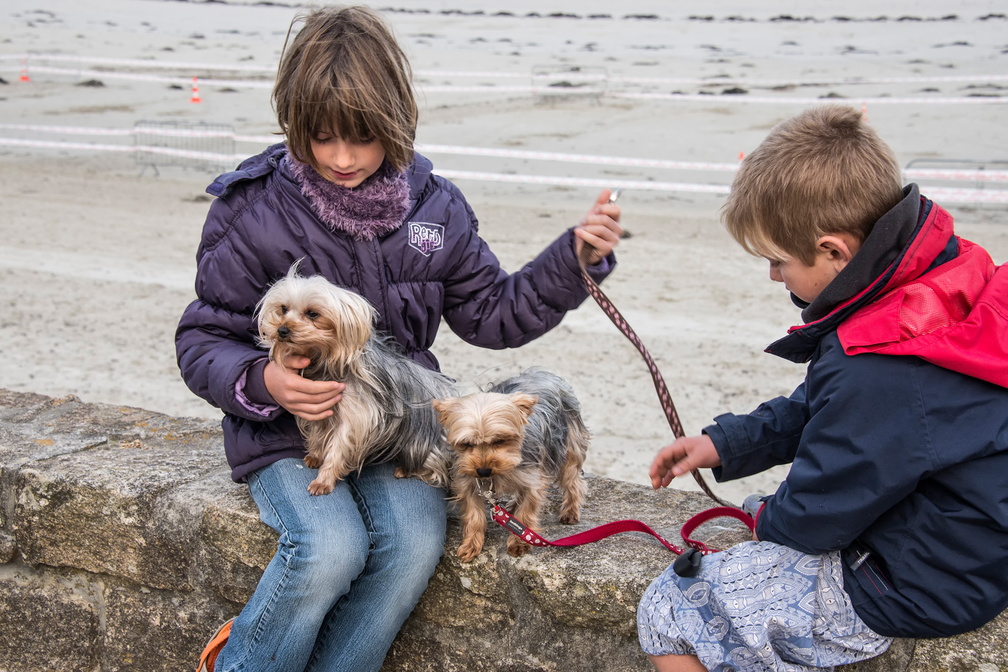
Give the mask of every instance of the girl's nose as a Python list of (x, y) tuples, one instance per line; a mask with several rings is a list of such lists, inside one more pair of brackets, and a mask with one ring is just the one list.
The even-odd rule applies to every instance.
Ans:
[(336, 168), (343, 168), (352, 166), (354, 162), (354, 154), (352, 145), (341, 139), (333, 141), (332, 153), (332, 157)]

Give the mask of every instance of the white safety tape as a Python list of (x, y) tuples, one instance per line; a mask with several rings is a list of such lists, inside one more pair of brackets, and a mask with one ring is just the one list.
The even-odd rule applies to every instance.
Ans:
[[(605, 88), (574, 86), (538, 86), (534, 85), (510, 86), (490, 84), (469, 86), (455, 85), (439, 85), (416, 83), (417, 90), (425, 94), (442, 93), (518, 94), (542, 96), (591, 96), (640, 100), (732, 103), (737, 104), (797, 104), (810, 105), (839, 100), (858, 102), (862, 104), (883, 105), (905, 104), (912, 105), (951, 104), (1008, 104), (1008, 96), (922, 97), (896, 97), (832, 98), (772, 96), (754, 96), (746, 94), (696, 94), (612, 91)], [(197, 82), (207, 86), (239, 88), (272, 89), (273, 80), (178, 77), (138, 73), (123, 73), (104, 69), (98, 70), (75, 69), (33, 65), (29, 71), (98, 79), (156, 82), (183, 87)], [(699, 80), (707, 84), (727, 84), (727, 80)], [(562, 77), (566, 80), (573, 79), (565, 73)], [(850, 83), (863, 83), (863, 79)]]
[(921, 190), (925, 196), (937, 203), (977, 203), (1008, 204), (1008, 190), (986, 189), (988, 190), (944, 188), (935, 188), (930, 187)]
[[(624, 81), (642, 84), (671, 84), (714, 85), (724, 84), (758, 86), (786, 86), (845, 85), (871, 85), (901, 83), (961, 83), (999, 81), (1008, 80), (1008, 74), (987, 74), (982, 75), (915, 76), (899, 77), (841, 77), (835, 78), (827, 76), (807, 79), (772, 79), (719, 77), (715, 78), (675, 78), (653, 77), (627, 77), (605, 78), (609, 81)], [(565, 73), (564, 78), (568, 78)]]
[(904, 177), (910, 179), (965, 181), (988, 182), (1008, 182), (1008, 171), (953, 169), (908, 169), (903, 171)]
[[(421, 153), (477, 156), (617, 166), (706, 171), (735, 172), (737, 164), (726, 163), (692, 162), (569, 153), (521, 150), (418, 143), (414, 147)], [(141, 125), (130, 129), (114, 129), (104, 128), (0, 123), (0, 130), (14, 130), (67, 135), (128, 136), (158, 136), (192, 138), (231, 138), (238, 142), (246, 142), (264, 145), (272, 144), (280, 140), (279, 136), (257, 136), (239, 135), (231, 132), (192, 128), (188, 129), (164, 127), (145, 127)]]
[[(583, 178), (555, 176), (508, 174), (459, 170), (443, 168), (435, 169), (436, 173), (450, 179), (576, 187), (611, 188), (617, 187), (630, 190), (699, 193), (726, 195), (731, 190), (728, 185), (662, 182), (635, 180)], [(30, 140), (0, 137), (0, 145), (44, 148), (51, 149), (76, 149), (88, 151), (107, 151), (125, 153), (149, 153), (187, 158), (210, 163), (229, 164), (243, 159), (245, 155), (231, 155), (152, 146), (134, 146)], [(948, 189), (930, 188), (926, 190), (928, 197), (938, 202), (977, 203), (1008, 203), (1008, 190)]]
[[(126, 73), (103, 70), (72, 69), (46, 66), (32, 66), (31, 73), (41, 72), (50, 74), (69, 75), (76, 77), (88, 77), (96, 79), (103, 79), (153, 82), (179, 86), (188, 89), (194, 82), (194, 77), (182, 77), (150, 74), (132, 73)], [(256, 88), (273, 89), (273, 80), (229, 79), (208, 79), (199, 78), (195, 81), (199, 85), (238, 88)]]
[[(415, 147), (420, 153), (477, 156), (598, 165), (696, 171), (733, 172), (739, 167), (737, 163), (691, 162), (584, 154), (417, 143)], [(146, 127), (142, 125), (129, 129), (0, 123), (0, 130), (13, 130), (57, 134), (125, 137), (136, 136), (157, 136), (191, 138), (230, 138), (238, 142), (269, 145), (279, 141), (279, 136), (259, 135), (241, 135), (226, 131), (190, 128)], [(985, 182), (1008, 182), (1008, 170), (928, 169), (907, 169), (902, 172), (907, 179)], [(96, 146), (85, 143), (72, 143), (76, 149)], [(245, 158), (244, 154), (237, 154), (228, 158)], [(45, 143), (34, 146), (54, 146)], [(26, 143), (34, 141), (23, 140), (18, 142)]]
[(142, 122), (135, 127), (126, 129), (114, 129), (94, 127), (55, 126), (45, 125), (0, 123), (0, 130), (17, 130), (70, 135), (128, 136), (143, 135), (195, 138), (230, 138), (238, 142), (244, 142), (269, 145), (280, 141), (279, 136), (253, 136), (236, 134), (232, 131), (222, 131), (206, 129), (182, 128), (175, 128), (155, 126), (146, 127)]
[(714, 171), (734, 172), (737, 168), (737, 164), (724, 163), (692, 162), (634, 158), (584, 154), (534, 151), (493, 148), (468, 147), (451, 145), (417, 144), (415, 148), (422, 153), (482, 156), (502, 158), (509, 158), (617, 166), (625, 166), (670, 169)]
[(561, 186), (579, 186), (601, 188), (620, 188), (630, 190), (697, 192), (720, 194), (728, 194), (729, 185), (713, 185), (682, 183), (672, 183), (637, 180), (580, 178), (556, 176), (509, 174), (434, 168), (434, 172), (450, 179), (467, 179), (471, 180)]
[(117, 152), (130, 153), (136, 151), (136, 147), (132, 145), (116, 145), (92, 143), (81, 143), (61, 141), (48, 141), (5, 137), (0, 139), (0, 145), (22, 147), (31, 147), (51, 149), (72, 149), (102, 152)]
[[(560, 186), (579, 186), (601, 188), (619, 188), (631, 190), (705, 193), (725, 195), (731, 191), (729, 185), (717, 185), (686, 183), (675, 183), (613, 179), (574, 178), (538, 175), (518, 175), (446, 169), (435, 169), (436, 173), (450, 179), (466, 179), (470, 180)], [(925, 195), (937, 202), (978, 203), (1008, 203), (1008, 190), (993, 190), (928, 188)]]
[(0, 146), (30, 147), (48, 149), (67, 149), (93, 151), (127, 153), (148, 153), (169, 156), (173, 156), (209, 162), (231, 164), (247, 157), (243, 154), (224, 154), (157, 146), (135, 145), (117, 145), (93, 143), (82, 143), (58, 141), (48, 141), (0, 137)]
[(5, 130), (16, 130), (58, 134), (79, 135), (112, 136), (130, 136), (135, 133), (134, 129), (123, 129), (92, 127), (84, 127), (49, 125), (0, 123), (0, 129)]
[[(523, 175), (455, 170), (447, 168), (433, 171), (447, 178), (515, 183), (544, 184), (559, 186), (587, 186), (600, 188), (617, 187), (636, 190), (702, 192), (720, 194), (728, 194), (728, 185), (710, 185), (645, 181), (562, 177), (538, 175)], [(92, 151), (106, 151), (124, 153), (149, 153), (195, 159), (215, 163), (240, 161), (246, 155), (231, 155), (153, 146), (119, 145), (49, 141), (0, 137), (0, 145), (54, 149), (68, 149)]]
[(129, 59), (102, 57), (74, 56), (64, 54), (42, 53), (22, 53), (20, 54), (0, 54), (0, 61), (17, 61), (35, 69), (34, 63), (40, 61), (71, 63), (83, 63), (107, 65), (122, 65), (132, 67), (151, 69), (170, 69), (196, 71), (202, 72), (215, 70), (225, 71), (261, 72), (275, 74), (277, 68), (246, 64), (209, 64), (188, 62), (162, 61), (143, 59)]
[[(1008, 104), (1008, 96), (928, 97), (871, 97), (859, 98), (788, 97), (754, 96), (746, 94), (694, 94), (658, 93), (607, 92), (606, 97), (630, 99), (682, 101), (738, 104), (754, 103), (779, 105), (784, 104), (818, 105), (833, 103), (885, 105), (902, 104), (922, 105), (941, 104)], [(575, 92), (579, 89), (569, 89)]]
[[(704, 193), (724, 195), (729, 192), (729, 185), (662, 182), (636, 180), (581, 178), (557, 176), (508, 174), (459, 170), (444, 168), (435, 170), (437, 174), (452, 179), (561, 186), (576, 186), (600, 188), (618, 187), (631, 190)], [(0, 137), (0, 145), (44, 148), (51, 149), (77, 149), (87, 151), (107, 151), (125, 153), (149, 153), (187, 158), (207, 162), (228, 164), (244, 159), (245, 155), (233, 155), (194, 151), (163, 147), (45, 141)], [(927, 189), (927, 195), (939, 202), (978, 203), (1008, 203), (1008, 190), (948, 189)]]
[[(706, 85), (735, 84), (755, 86), (812, 85), (867, 85), (901, 83), (958, 83), (1008, 80), (1008, 74), (1002, 74), (883, 77), (837, 77), (821, 76), (805, 79), (771, 79), (718, 77), (712, 78), (610, 76), (607, 72), (599, 73), (569, 71), (529, 72), (442, 70), (415, 69), (414, 74), (419, 77), (444, 77), (522, 79), (554, 79), (560, 77), (569, 81), (598, 81), (641, 84), (679, 84)], [(17, 53), (13, 54), (0, 54), (0, 61), (16, 61), (35, 69), (34, 63), (40, 61), (130, 66), (134, 68), (183, 70), (197, 73), (217, 71), (232, 72), (255, 72), (275, 75), (276, 67), (247, 64), (221, 64), (82, 56), (48, 53)]]
[[(533, 94), (540, 90), (530, 86), (506, 86), (489, 84), (468, 86), (456, 85), (437, 85), (415, 84), (416, 91), (423, 93), (475, 93), (506, 94)], [(583, 89), (563, 89), (564, 94), (574, 91), (578, 93), (590, 93), (594, 95), (600, 95), (604, 92), (590, 92)]]

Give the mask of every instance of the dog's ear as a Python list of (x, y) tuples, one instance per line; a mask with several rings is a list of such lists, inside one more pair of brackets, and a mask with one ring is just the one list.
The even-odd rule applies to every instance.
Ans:
[(535, 405), (538, 401), (538, 396), (520, 393), (516, 393), (511, 396), (511, 400), (515, 406), (520, 412), (524, 421), (527, 423)]
[(449, 420), (454, 407), (454, 399), (450, 398), (443, 399), (433, 399), (431, 403), (440, 423), (443, 425), (447, 424)]
[(357, 350), (363, 347), (373, 334), (373, 327), (376, 317), (376, 312), (372, 305), (362, 296), (334, 285), (327, 284), (329, 295), (328, 303), (336, 321), (339, 337), (343, 341), (342, 345), (352, 350)]

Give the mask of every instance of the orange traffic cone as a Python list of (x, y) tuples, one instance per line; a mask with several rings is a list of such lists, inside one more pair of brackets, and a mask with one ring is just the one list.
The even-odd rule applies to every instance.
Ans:
[(190, 102), (193, 103), (201, 103), (202, 101), (200, 97), (197, 81), (197, 77), (192, 77), (192, 92)]
[(22, 61), (22, 69), (20, 77), (21, 82), (31, 82), (28, 72), (27, 62), (26, 59)]

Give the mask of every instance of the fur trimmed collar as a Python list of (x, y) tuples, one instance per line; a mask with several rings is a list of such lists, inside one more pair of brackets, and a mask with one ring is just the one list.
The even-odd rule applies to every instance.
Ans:
[(334, 232), (341, 232), (358, 240), (370, 240), (384, 235), (399, 228), (408, 212), (410, 193), (408, 181), (405, 174), (394, 170), (388, 163), (383, 163), (379, 170), (355, 188), (347, 188), (326, 180), (315, 169), (288, 154), (285, 158), (292, 174), (315, 213), (324, 224)]

